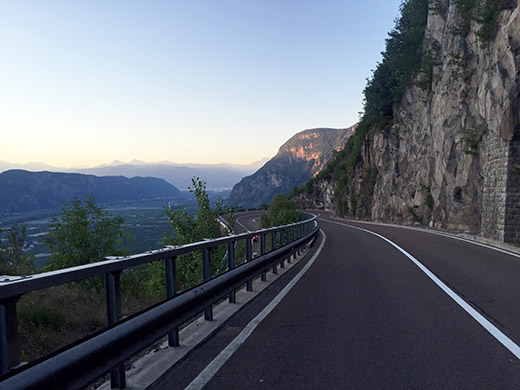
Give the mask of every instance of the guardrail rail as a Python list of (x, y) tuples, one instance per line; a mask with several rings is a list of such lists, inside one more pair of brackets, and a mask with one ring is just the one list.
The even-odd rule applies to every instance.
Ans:
[[(252, 280), (260, 274), (262, 282), (266, 280), (266, 271), (272, 267), (273, 273), (277, 273), (277, 266), (298, 253), (319, 231), (316, 215), (302, 214), (302, 222), (179, 246), (170, 246), (150, 252), (123, 257), (107, 258), (103, 261), (29, 276), (3, 278), (0, 283), (0, 389), (35, 389), (82, 388), (110, 372), (112, 388), (126, 388), (124, 362), (166, 335), (170, 346), (179, 346), (178, 327), (204, 311), (205, 320), (213, 320), (212, 304), (228, 295), (230, 304), (235, 302), (235, 291), (245, 284), (248, 291), (252, 291)], [(95, 276), (104, 276), (107, 319), (107, 328), (33, 362), (21, 365), (17, 331), (16, 303), (23, 294), (81, 280)], [(166, 299), (151, 307), (125, 318), (121, 318), (121, 300), (120, 275), (126, 269), (158, 261), (164, 262), (166, 290)], [(177, 256), (196, 251), (202, 252), (203, 283), (182, 292), (177, 291), (175, 272)], [(217, 275), (211, 275), (211, 248), (227, 244), (227, 271)], [(243, 241), (246, 245), (245, 263), (235, 266), (235, 245)], [(252, 255), (252, 239), (259, 236), (260, 254), (255, 259)], [(270, 236), (271, 248), (266, 248), (266, 238)]]

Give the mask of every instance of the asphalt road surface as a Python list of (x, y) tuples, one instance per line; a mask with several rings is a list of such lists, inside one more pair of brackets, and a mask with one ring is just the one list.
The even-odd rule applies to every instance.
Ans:
[(239, 233), (256, 230), (260, 229), (257, 222), (256, 219), (266, 211), (261, 211), (255, 211), (243, 212), (236, 215), (235, 226), (235, 232)]
[[(443, 236), (409, 229), (335, 220), (325, 212), (319, 217), (322, 233), (305, 259), (223, 325), (222, 329), (154, 384), (151, 389), (489, 389), (520, 389), (520, 258), (494, 249)], [(267, 315), (262, 310), (283, 290), (285, 294)], [(284, 288), (297, 274), (300, 278), (288, 292)]]

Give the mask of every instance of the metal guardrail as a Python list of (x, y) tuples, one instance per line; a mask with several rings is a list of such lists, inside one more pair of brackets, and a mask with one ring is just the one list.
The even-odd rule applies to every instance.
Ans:
[[(266, 281), (266, 271), (272, 267), (273, 273), (277, 273), (277, 266), (294, 255), (319, 232), (319, 227), (315, 215), (303, 214), (306, 220), (293, 224), (210, 240), (181, 246), (169, 247), (146, 253), (111, 259), (91, 264), (4, 281), (0, 280), (0, 365), (2, 372), (0, 379), (0, 389), (53, 389), (64, 388), (71, 389), (82, 388), (111, 371), (111, 386), (122, 388), (126, 386), (125, 379), (124, 362), (145, 348), (166, 335), (170, 346), (179, 346), (178, 327), (204, 310), (205, 320), (213, 319), (212, 304), (228, 294), (230, 302), (235, 302), (235, 290), (244, 284), (252, 291), (252, 279), (259, 275)], [(107, 306), (107, 328), (43, 358), (19, 367), (20, 357), (17, 336), (16, 303), (23, 294), (104, 274)], [(165, 265), (167, 299), (141, 312), (121, 319), (120, 280), (121, 272), (125, 269), (155, 261), (164, 261)], [(202, 251), (203, 284), (177, 294), (174, 275), (176, 256), (196, 251)], [(211, 249), (220, 245), (227, 245), (228, 270), (216, 276), (211, 275)], [(246, 241), (246, 262), (235, 267), (235, 243)], [(260, 257), (252, 258), (252, 240), (257, 235), (260, 239)], [(265, 238), (271, 234), (271, 248), (267, 251)]]

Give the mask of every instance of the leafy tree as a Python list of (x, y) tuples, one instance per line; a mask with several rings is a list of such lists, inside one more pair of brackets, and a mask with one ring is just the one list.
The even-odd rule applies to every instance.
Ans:
[(296, 209), (296, 205), (285, 195), (278, 195), (273, 198), (273, 201), (269, 207), (267, 213), (262, 214), (259, 221), (262, 228), (267, 228), (275, 226), (279, 226), (288, 224), (298, 222), (300, 214)]
[(99, 261), (108, 255), (121, 255), (126, 252), (125, 243), (130, 233), (122, 227), (123, 218), (119, 216), (111, 217), (107, 212), (100, 209), (95, 203), (94, 197), (91, 195), (83, 202), (75, 196), (71, 202), (62, 205), (62, 213), (60, 217), (53, 217), (50, 223), (50, 229), (45, 241), (48, 245), (51, 253), (51, 259), (46, 267), (50, 270), (65, 268)]
[[(225, 229), (226, 233), (231, 233), (234, 216), (231, 209), (227, 207), (220, 198), (212, 208), (206, 189), (206, 182), (197, 177), (192, 179), (192, 186), (187, 187), (196, 199), (198, 206), (197, 211), (192, 215), (183, 207), (175, 209), (169, 207), (165, 210), (175, 236), (164, 239), (166, 243), (172, 245), (181, 245), (220, 237), (222, 232), (218, 218), (220, 213), (226, 213), (231, 226)], [(198, 252), (192, 252), (178, 257), (176, 263), (176, 272), (178, 288), (182, 290), (194, 286), (202, 281), (202, 255)], [(147, 287), (150, 293), (159, 292), (164, 284), (162, 280), (164, 272), (160, 264), (152, 264), (149, 269), (153, 275), (147, 280)], [(217, 271), (225, 254), (226, 248), (214, 248), (211, 253), (212, 261), (212, 273)]]
[(208, 238), (218, 238), (221, 234), (220, 225), (218, 218), (220, 213), (230, 211), (226, 207), (221, 199), (218, 200), (213, 208), (206, 190), (206, 183), (198, 177), (192, 179), (192, 185), (187, 188), (194, 196), (198, 204), (198, 210), (192, 215), (183, 207), (176, 209), (169, 207), (166, 210), (166, 214), (170, 221), (170, 224), (176, 236), (169, 240), (169, 244), (180, 245), (198, 241)]
[(0, 239), (0, 274), (19, 275), (34, 273), (34, 268), (32, 260), (32, 256), (23, 254), (23, 250), (26, 234), (26, 229), (25, 224), (19, 224), (15, 222), (10, 228), (6, 230), (0, 229), (0, 234), (6, 233), (5, 241)]

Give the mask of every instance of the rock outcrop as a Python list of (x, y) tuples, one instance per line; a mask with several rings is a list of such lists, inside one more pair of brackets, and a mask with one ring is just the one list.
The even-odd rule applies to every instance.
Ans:
[(321, 171), (332, 157), (334, 152), (343, 148), (348, 138), (355, 130), (355, 126), (344, 129), (336, 129), (322, 128), (306, 130), (298, 133), (281, 146), (277, 154), (255, 173), (244, 178), (234, 186), (227, 201), (232, 205), (243, 207), (257, 207), (263, 204), (268, 204), (273, 200), (273, 196), (281, 194), (289, 194), (293, 188), (302, 184)]
[[(393, 122), (382, 129), (368, 131), (364, 137), (360, 155), (351, 178), (350, 191), (338, 193), (337, 188), (341, 184), (334, 175), (313, 183), (312, 189), (299, 195), (296, 200), (303, 206), (317, 206), (321, 204), (337, 213), (357, 218), (388, 222), (429, 225), (435, 227), (468, 231), (496, 240), (520, 244), (520, 18), (518, 1), (513, 1), (498, 14), (496, 32), (482, 40), (481, 24), (473, 19), (467, 20), (454, 1), (436, 1), (429, 11), (423, 45), (423, 55), (427, 55), (432, 59), (428, 86), (420, 82), (423, 75), (417, 73), (404, 92), (401, 102), (394, 111)], [(460, 26), (466, 23), (469, 29), (461, 33)]]

